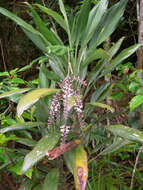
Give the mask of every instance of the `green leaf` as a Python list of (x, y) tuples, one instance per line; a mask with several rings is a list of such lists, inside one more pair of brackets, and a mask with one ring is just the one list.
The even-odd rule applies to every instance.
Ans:
[(72, 148), (72, 149), (64, 153), (64, 159), (69, 170), (72, 174), (74, 173), (74, 169), (75, 155), (75, 148)]
[(126, 4), (127, 4), (127, 0), (120, 0), (120, 2), (115, 4), (115, 5), (111, 7), (108, 11), (107, 10), (103, 16), (102, 14), (102, 18), (101, 20), (96, 28), (95, 32), (90, 44), (90, 47), (94, 49), (109, 37), (114, 31), (115, 30), (118, 23), (124, 12)]
[[(16, 164), (12, 165), (11, 164), (8, 168), (9, 171), (13, 173), (13, 172), (17, 174), (17, 175), (21, 175), (21, 169), (23, 162), (23, 160), (18, 160), (20, 161), (16, 162)], [(25, 174), (27, 177), (31, 179), (32, 178), (32, 174), (33, 170), (31, 167)]]
[(125, 92), (128, 90), (126, 86), (127, 85), (125, 85), (122, 83), (119, 83), (115, 84), (115, 86), (121, 89)]
[(38, 62), (40, 63), (44, 61), (44, 62), (47, 61), (48, 58), (46, 56), (43, 56), (39, 57), (35, 59), (31, 62), (30, 61), (29, 65), (27, 65), (19, 69), (17, 72), (22, 72), (32, 67), (33, 65), (34, 64)]
[(94, 66), (92, 70), (88, 75), (88, 79), (89, 83), (88, 81), (89, 86), (94, 80), (94, 82), (97, 81), (97, 80), (100, 76), (99, 75), (107, 63), (108, 63), (107, 60), (99, 60), (95, 66), (95, 68)]
[(43, 188), (43, 184), (40, 184), (38, 185), (31, 190), (41, 190)]
[(41, 64), (40, 66), (39, 79), (39, 87), (42, 88), (48, 88), (49, 86), (48, 74), (47, 69), (45, 65), (46, 64)]
[(3, 98), (11, 96), (16, 94), (20, 94), (26, 92), (30, 90), (29, 88), (25, 88), (21, 89), (16, 89), (11, 91), (5, 92), (1, 94), (0, 93), (0, 98)]
[(72, 28), (73, 33), (72, 34), (72, 39), (73, 43), (75, 40), (76, 44), (78, 44), (85, 30), (87, 23), (90, 10), (90, 6), (91, 4), (90, 0), (86, 0), (84, 1), (79, 13), (78, 14), (75, 25), (74, 26), (74, 31)]
[(116, 110), (114, 108), (106, 104), (101, 103), (97, 102), (92, 102), (88, 103), (89, 105), (102, 108), (107, 109), (111, 111), (112, 113)]
[(123, 92), (117, 91), (115, 92), (113, 92), (108, 98), (112, 100), (112, 99), (115, 100), (120, 100), (123, 96), (124, 95)]
[(9, 76), (9, 73), (7, 72), (0, 72), (0, 77), (7, 76)]
[(91, 102), (95, 102), (98, 101), (99, 97), (103, 94), (103, 92), (107, 90), (110, 85), (110, 83), (108, 82), (104, 82), (103, 84), (98, 87), (97, 88), (93, 94), (92, 94), (91, 98)]
[(33, 188), (37, 183), (37, 179), (35, 180), (31, 180), (27, 178), (26, 178), (22, 184), (21, 184), (19, 189), (17, 190), (32, 190)]
[(72, 44), (71, 37), (70, 29), (67, 16), (64, 5), (62, 0), (59, 0), (59, 4), (62, 15), (63, 14), (65, 22), (66, 28), (66, 32), (67, 30), (69, 40), (70, 48), (72, 48)]
[(47, 49), (46, 48), (49, 44), (45, 42), (42, 38), (42, 34), (40, 35), (38, 35), (29, 31), (24, 28), (22, 28), (22, 29), (26, 35), (27, 35), (30, 40), (31, 38), (31, 40), (43, 53), (47, 53)]
[(8, 127), (7, 127), (0, 129), (0, 133), (5, 133), (11, 131), (21, 130), (30, 129), (34, 127), (36, 127), (44, 124), (41, 122), (26, 122), (24, 123), (17, 123)]
[(54, 45), (56, 44), (60, 44), (60, 42), (56, 37), (53, 32), (48, 29), (39, 16), (32, 6), (28, 3), (26, 1), (26, 3), (29, 7), (32, 13), (33, 18), (36, 24), (36, 25), (38, 28), (40, 32), (45, 38), (47, 41)]
[(99, 59), (109, 59), (110, 58), (110, 54), (107, 54), (109, 53), (104, 50), (100, 48), (100, 49), (95, 50), (92, 52), (90, 52), (90, 49), (88, 53), (87, 51), (87, 58), (83, 61), (82, 66), (83, 68), (93, 61)]
[(136, 92), (136, 95), (143, 95), (143, 88), (138, 88)]
[(96, 28), (100, 21), (103, 15), (107, 8), (108, 4), (108, 0), (101, 0), (97, 5), (93, 7), (93, 8), (90, 12), (88, 19), (88, 21), (85, 32), (83, 36), (83, 40), (82, 45), (83, 47), (86, 46), (89, 41), (92, 37), (94, 33)]
[(51, 95), (59, 91), (60, 90), (55, 89), (41, 88), (42, 89), (37, 89), (32, 91), (21, 97), (21, 98), (18, 104), (17, 109), (18, 117), (20, 117), (22, 113), (35, 103), (41, 98), (44, 96)]
[(139, 83), (132, 81), (134, 82), (131, 82), (128, 88), (129, 88), (129, 91), (133, 92), (131, 93), (136, 93), (136, 92), (140, 85)]
[(36, 30), (29, 24), (25, 22), (25, 21), (9, 11), (3, 8), (0, 8), (0, 13), (6, 16), (15, 22), (20, 26), (21, 26), (21, 27), (28, 37), (34, 42), (36, 46), (42, 50), (44, 52), (46, 52), (45, 46), (46, 42), (44, 36), (42, 36), (42, 34)]
[(56, 12), (43, 6), (39, 4), (34, 4), (44, 12), (53, 17), (53, 18), (63, 29), (67, 31), (65, 21), (62, 17), (61, 15), (60, 15)]
[(62, 71), (61, 64), (60, 60), (55, 58), (56, 59), (53, 58), (49, 60), (49, 64), (54, 72), (63, 80), (65, 77), (65, 72)]
[(58, 190), (59, 176), (59, 170), (56, 168), (52, 169), (48, 172), (48, 174), (45, 179), (44, 182), (42, 190)]
[(48, 150), (51, 150), (57, 143), (60, 137), (60, 134), (56, 133), (51, 133), (53, 134), (49, 134), (45, 136), (38, 142), (36, 146), (31, 152), (27, 154), (24, 160), (24, 163), (22, 169), (22, 174), (23, 174), (30, 168), (39, 161), (43, 158), (45, 157), (45, 156), (48, 152)]
[(127, 140), (136, 142), (143, 143), (143, 132), (139, 131), (140, 130), (135, 129), (122, 125), (110, 125), (108, 126), (104, 126), (105, 128), (113, 133), (115, 134), (113, 135), (117, 135)]
[(100, 153), (100, 155), (104, 155), (109, 154), (118, 150), (124, 146), (131, 143), (130, 141), (120, 138), (118, 138), (114, 140), (116, 141), (112, 142), (114, 143), (110, 145)]
[(103, 72), (101, 75), (102, 76), (103, 76), (108, 73), (115, 69), (120, 63), (126, 59), (136, 51), (137, 51), (137, 49), (143, 45), (143, 44), (135, 44), (137, 45), (129, 46), (131, 47), (125, 49), (122, 51), (121, 52), (121, 53), (114, 58), (109, 65)]
[(28, 24), (22, 19), (17, 16), (13, 13), (12, 13), (9, 11), (3, 8), (0, 8), (0, 13), (4, 15), (14, 21), (19, 25), (29, 31), (35, 34), (39, 35), (39, 32), (32, 27), (32, 26)]
[(66, 46), (60, 45), (55, 45), (53, 46), (51, 45), (47, 47), (47, 49), (49, 54), (52, 53), (55, 55), (60, 56), (62, 56), (67, 53), (68, 50)]
[(10, 80), (11, 83), (19, 85), (17, 84), (25, 84), (25, 81), (23, 79), (19, 78), (14, 78)]
[(134, 97), (133, 97), (130, 102), (129, 107), (130, 107), (130, 111), (132, 111), (137, 108), (137, 107), (143, 103), (143, 95), (138, 95)]
[(19, 143), (30, 147), (34, 147), (37, 143), (35, 140), (26, 138), (17, 138), (15, 141)]
[(126, 37), (123, 37), (121, 38), (110, 48), (108, 52), (112, 58), (115, 54), (116, 54), (121, 46), (122, 43), (125, 38)]

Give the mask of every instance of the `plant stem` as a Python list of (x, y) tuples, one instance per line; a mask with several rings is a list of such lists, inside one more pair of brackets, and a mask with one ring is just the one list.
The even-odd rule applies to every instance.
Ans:
[(143, 150), (143, 145), (142, 145), (139, 150), (137, 155), (134, 167), (132, 174), (132, 177), (130, 186), (130, 190), (133, 190), (133, 186), (135, 173), (139, 159), (139, 157), (141, 153)]

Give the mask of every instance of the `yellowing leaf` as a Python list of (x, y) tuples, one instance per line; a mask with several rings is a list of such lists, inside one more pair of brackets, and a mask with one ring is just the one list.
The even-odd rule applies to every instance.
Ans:
[(41, 88), (39, 89), (37, 89), (32, 91), (28, 93), (22, 97), (21, 98), (18, 104), (17, 109), (18, 117), (20, 117), (22, 113), (35, 103), (42, 97), (44, 96), (53, 94), (59, 91), (60, 90), (55, 89)]
[(85, 150), (83, 149), (82, 145), (78, 145), (76, 148), (75, 157), (74, 175), (76, 190), (85, 190), (88, 174), (88, 169), (87, 154)]
[(89, 104), (89, 105), (96, 106), (96, 107), (105, 108), (109, 110), (113, 113), (115, 110), (114, 108), (106, 104), (101, 103), (97, 102), (92, 102), (90, 103)]

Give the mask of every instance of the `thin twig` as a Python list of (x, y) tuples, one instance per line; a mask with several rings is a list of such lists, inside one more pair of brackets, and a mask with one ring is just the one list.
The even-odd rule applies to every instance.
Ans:
[(0, 38), (0, 44), (2, 55), (3, 62), (4, 66), (4, 70), (7, 71), (6, 62), (5, 61), (3, 48), (2, 41)]
[(137, 155), (134, 167), (132, 174), (131, 182), (130, 186), (130, 190), (133, 190), (134, 178), (137, 166), (139, 159), (139, 157), (141, 153), (143, 150), (143, 145), (142, 145), (139, 150)]
[(42, 0), (43, 6), (46, 7), (45, 2), (46, 1)]

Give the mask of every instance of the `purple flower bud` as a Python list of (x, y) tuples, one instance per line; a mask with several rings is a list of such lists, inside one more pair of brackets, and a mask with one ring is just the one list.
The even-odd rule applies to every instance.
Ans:
[(80, 79), (80, 77), (72, 77), (72, 78), (68, 76), (64, 81), (61, 81), (59, 85), (61, 89), (61, 90), (60, 94), (59, 92), (55, 94), (51, 103), (50, 111), (50, 115), (48, 119), (48, 128), (50, 128), (55, 118), (56, 120), (56, 124), (58, 125), (60, 121), (60, 112), (62, 111), (61, 108), (61, 101), (63, 101), (63, 109), (64, 125), (60, 127), (61, 135), (62, 136), (61, 143), (62, 144), (64, 143), (69, 132), (70, 128), (70, 126), (67, 126), (67, 122), (69, 110), (68, 111), (69, 105), (69, 98), (73, 96), (75, 100), (75, 102), (73, 106), (75, 111), (77, 114), (80, 126), (81, 127), (83, 127), (84, 123), (83, 114), (83, 105), (80, 94), (81, 87), (82, 85), (85, 86), (87, 85), (85, 81)]
[(64, 144), (67, 136), (70, 130), (69, 131), (70, 127), (71, 126), (68, 126), (64, 125), (60, 127), (61, 134), (62, 138), (61, 140), (61, 144)]

